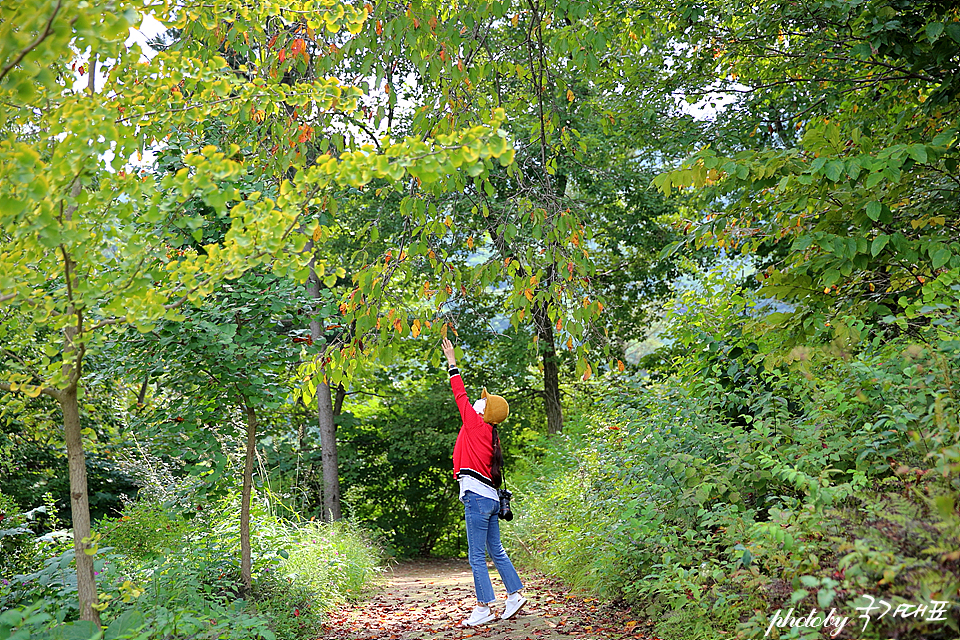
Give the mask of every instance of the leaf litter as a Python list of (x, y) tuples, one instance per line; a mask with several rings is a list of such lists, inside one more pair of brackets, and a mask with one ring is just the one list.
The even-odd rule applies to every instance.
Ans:
[[(398, 564), (388, 570), (380, 588), (366, 600), (331, 612), (320, 637), (327, 640), (463, 640), (470, 638), (489, 640), (658, 640), (649, 634), (649, 622), (636, 619), (627, 607), (571, 593), (560, 581), (529, 570), (520, 570), (527, 602), (517, 615), (506, 621), (498, 619), (488, 624), (472, 628), (459, 626), (476, 604), (471, 570), (466, 560), (452, 559), (421, 559)], [(489, 565), (497, 599), (492, 608), (497, 617), (502, 611), (506, 595), (495, 569)]]

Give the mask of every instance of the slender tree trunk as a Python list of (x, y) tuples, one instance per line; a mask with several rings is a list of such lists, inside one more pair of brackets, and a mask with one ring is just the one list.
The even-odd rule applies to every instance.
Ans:
[(100, 613), (91, 606), (98, 603), (96, 580), (94, 573), (94, 557), (84, 552), (92, 546), (83, 539), (89, 540), (91, 533), (91, 524), (87, 486), (87, 479), (79, 413), (77, 386), (72, 386), (61, 393), (61, 407), (64, 423), (64, 432), (68, 461), (72, 517), (78, 593), (80, 608), (80, 619), (91, 621), (100, 626)]
[(87, 478), (81, 428), (78, 397), (81, 361), (74, 340), (78, 333), (78, 327), (68, 326), (65, 330), (65, 353), (64, 376), (71, 382), (58, 394), (63, 418), (64, 436), (67, 452), (78, 594), (81, 620), (91, 621), (100, 626), (100, 613), (92, 606), (99, 603), (94, 572), (94, 557), (85, 552), (93, 546), (88, 542), (91, 536), (91, 523), (87, 485)]
[(323, 480), (323, 508), (324, 520), (335, 521), (341, 518), (341, 510), (338, 465), (338, 455), (332, 399), (329, 384), (321, 380), (317, 386), (318, 422), (321, 435), (321, 453)]
[[(562, 432), (563, 420), (559, 383), (559, 361), (556, 349), (554, 329), (549, 317), (547, 307), (541, 303), (534, 303), (532, 314), (538, 338), (538, 347), (542, 355), (544, 390), (543, 395), (548, 426), (548, 435)], [(497, 233), (496, 228), (491, 225), (488, 230), (494, 243), (504, 258), (512, 258), (516, 257), (501, 234)], [(554, 277), (554, 266), (549, 266), (546, 281), (548, 282)], [(525, 277), (529, 275), (521, 261), (520, 273)], [(563, 177), (563, 188), (566, 189), (566, 178)]]
[[(334, 521), (341, 519), (341, 506), (338, 467), (338, 457), (335, 418), (330, 387), (326, 377), (325, 367), (320, 368), (316, 390), (318, 425), (320, 431), (323, 484), (322, 510), (323, 520)], [(309, 295), (315, 300), (319, 301), (321, 284), (319, 278), (313, 268), (313, 259), (311, 259), (311, 270), (307, 286)], [(321, 322), (314, 317), (310, 325), (312, 339), (316, 344), (322, 338)]]
[(553, 326), (547, 313), (546, 308), (541, 305), (536, 305), (534, 309), (534, 318), (539, 339), (539, 344), (542, 351), (543, 367), (544, 399), (548, 428), (548, 434), (556, 434), (562, 432), (563, 420), (562, 409), (560, 399), (559, 376), (559, 365), (555, 342)]
[(252, 474), (255, 455), (257, 424), (257, 418), (255, 409), (244, 395), (243, 400), (246, 416), (247, 427), (246, 432), (246, 447), (242, 485), (240, 524), (241, 562), (241, 578), (244, 590), (248, 594), (252, 589), (251, 548), (250, 535), (250, 514), (252, 487)]
[[(76, 319), (76, 325), (67, 325), (64, 330), (63, 375), (68, 384), (58, 395), (63, 417), (65, 446), (67, 451), (71, 506), (80, 619), (94, 622), (97, 626), (101, 626), (100, 612), (92, 607), (99, 603), (94, 566), (94, 556), (86, 551), (93, 548), (91, 539), (91, 524), (85, 458), (78, 400), (84, 350), (83, 342), (77, 342), (83, 331), (83, 312), (74, 305), (74, 291), (78, 284), (73, 261), (64, 245), (59, 245), (63, 258), (64, 278), (71, 303), (67, 313)], [(88, 73), (88, 94), (94, 95), (97, 66), (97, 58), (95, 54), (90, 59)], [(64, 212), (61, 224), (69, 224), (77, 205), (72, 203)], [(82, 184), (78, 175), (71, 187), (71, 196), (77, 199), (82, 189)]]

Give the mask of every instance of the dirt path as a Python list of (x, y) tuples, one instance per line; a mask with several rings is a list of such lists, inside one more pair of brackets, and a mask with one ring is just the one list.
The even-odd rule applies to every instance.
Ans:
[[(471, 571), (466, 560), (420, 560), (401, 564), (388, 571), (382, 588), (366, 601), (334, 612), (321, 637), (327, 640), (456, 640), (468, 638), (482, 638), (492, 640), (523, 640), (618, 639), (654, 640), (643, 631), (643, 625), (626, 610), (604, 605), (593, 599), (576, 597), (566, 592), (560, 583), (530, 571), (521, 571), (527, 603), (515, 617), (507, 621), (498, 620), (482, 627), (466, 628), (458, 626), (476, 604)], [(498, 600), (493, 612), (499, 615), (506, 595), (495, 569), (490, 564), (491, 574)]]

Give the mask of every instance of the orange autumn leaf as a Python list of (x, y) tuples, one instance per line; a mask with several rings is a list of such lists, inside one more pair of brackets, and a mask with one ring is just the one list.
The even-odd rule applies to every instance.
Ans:
[(624, 363), (620, 360), (618, 358), (617, 363), (617, 367), (620, 372), (624, 372), (625, 368), (625, 367)]

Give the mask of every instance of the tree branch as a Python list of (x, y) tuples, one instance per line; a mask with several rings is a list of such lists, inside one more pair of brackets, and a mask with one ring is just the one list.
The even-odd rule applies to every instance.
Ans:
[(10, 71), (22, 61), (24, 57), (43, 42), (51, 33), (52, 29), (52, 25), (58, 14), (62, 5), (62, 0), (58, 0), (57, 4), (54, 9), (42, 33), (29, 45), (18, 54), (16, 58), (6, 65), (0, 72), (0, 83)]

